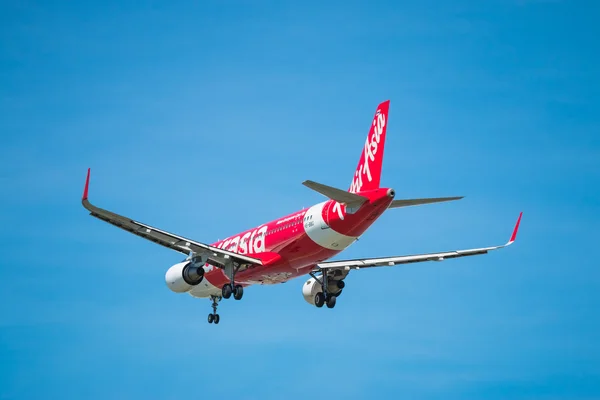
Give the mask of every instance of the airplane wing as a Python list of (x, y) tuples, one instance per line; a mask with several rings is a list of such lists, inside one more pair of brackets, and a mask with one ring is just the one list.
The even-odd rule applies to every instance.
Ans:
[(319, 263), (312, 272), (328, 272), (337, 270), (346, 272), (355, 269), (392, 266), (404, 264), (428, 261), (443, 261), (447, 259), (485, 254), (490, 251), (500, 249), (509, 246), (515, 241), (522, 216), (522, 211), (519, 216), (510, 239), (506, 244), (498, 246), (463, 250), (449, 251), (434, 253), (377, 258), (348, 260), (325, 262)]
[(262, 261), (258, 259), (222, 249), (202, 243), (158, 229), (154, 227), (114, 213), (92, 205), (88, 200), (88, 193), (90, 177), (90, 169), (88, 169), (87, 177), (82, 199), (82, 203), (85, 208), (90, 211), (90, 215), (146, 239), (171, 249), (187, 255), (194, 253), (197, 255), (207, 255), (209, 262), (213, 265), (222, 267), (229, 261), (234, 261), (241, 265), (262, 265)]

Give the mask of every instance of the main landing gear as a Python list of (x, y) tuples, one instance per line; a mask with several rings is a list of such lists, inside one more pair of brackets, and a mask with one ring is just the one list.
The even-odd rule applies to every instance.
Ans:
[(225, 284), (222, 288), (222, 297), (226, 299), (230, 298), (233, 293), (234, 300), (241, 300), (243, 296), (243, 286), (239, 285), (235, 285), (235, 281), (234, 280), (236, 272), (240, 269), (240, 265), (236, 263), (232, 263), (225, 266), (225, 271), (229, 278), (231, 283)]
[(222, 297), (226, 299), (230, 298), (233, 293), (234, 300), (240, 300), (243, 296), (243, 286), (239, 285), (232, 286), (232, 284), (225, 284), (222, 289)]
[(211, 296), (213, 313), (209, 314), (208, 317), (208, 323), (211, 324), (211, 323), (218, 324), (220, 320), (220, 316), (217, 313), (218, 302), (221, 300), (221, 297), (213, 296)]
[(323, 307), (324, 304), (326, 304), (328, 308), (334, 308), (336, 304), (337, 296), (336, 296), (332, 294), (328, 294), (327, 296), (322, 292), (318, 292), (315, 296), (315, 306), (319, 308)]
[(341, 280), (334, 282), (339, 290), (335, 295), (329, 291), (329, 280), (326, 272), (324, 270), (319, 280), (313, 273), (309, 274), (316, 280), (321, 283), (321, 292), (316, 292), (314, 299), (314, 303), (316, 307), (320, 308), (324, 305), (331, 309), (335, 307), (337, 299), (337, 297), (341, 294), (342, 290), (345, 286), (345, 282)]

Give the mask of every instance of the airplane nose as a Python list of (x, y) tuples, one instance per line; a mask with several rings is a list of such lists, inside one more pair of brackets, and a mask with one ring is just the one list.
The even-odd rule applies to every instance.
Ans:
[(395, 193), (394, 189), (390, 189), (392, 188), (388, 189), (387, 193), (388, 197), (393, 198), (395, 197)]

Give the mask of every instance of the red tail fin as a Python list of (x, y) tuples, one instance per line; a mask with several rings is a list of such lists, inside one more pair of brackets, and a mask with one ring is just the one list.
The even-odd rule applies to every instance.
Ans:
[(370, 128), (368, 136), (365, 143), (363, 152), (360, 159), (351, 185), (348, 191), (353, 193), (370, 190), (378, 189), (380, 185), (381, 171), (383, 158), (390, 100), (383, 102), (378, 106)]

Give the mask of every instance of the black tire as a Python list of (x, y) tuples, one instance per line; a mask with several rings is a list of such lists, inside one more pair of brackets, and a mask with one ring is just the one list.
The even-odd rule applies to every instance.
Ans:
[(318, 292), (315, 296), (314, 301), (316, 307), (320, 308), (324, 305), (325, 301), (325, 297), (323, 293), (322, 292)]
[(334, 308), (336, 304), (336, 301), (337, 297), (332, 295), (330, 295), (327, 300), (326, 304), (329, 309)]
[(219, 324), (220, 320), (220, 318), (219, 314), (214, 314), (214, 324)]
[[(213, 314), (209, 314), (208, 317), (208, 322), (209, 324), (213, 323), (214, 319), (214, 315)], [(215, 323), (217, 323), (216, 321)]]
[(343, 280), (339, 280), (338, 282), (337, 280), (337, 286), (340, 290), (344, 288), (345, 286), (345, 282)]
[(243, 296), (244, 291), (242, 286), (240, 285), (236, 285), (234, 289), (233, 294), (235, 300), (241, 300)]
[(225, 284), (222, 288), (222, 297), (226, 299), (228, 299), (231, 297), (232, 293), (232, 289), (230, 284)]

